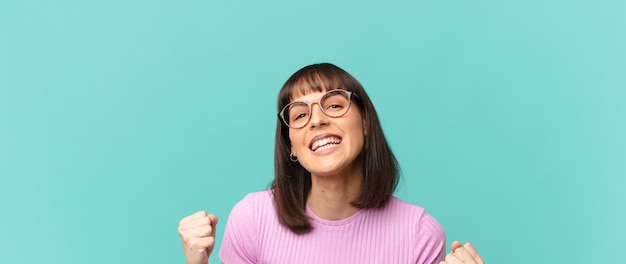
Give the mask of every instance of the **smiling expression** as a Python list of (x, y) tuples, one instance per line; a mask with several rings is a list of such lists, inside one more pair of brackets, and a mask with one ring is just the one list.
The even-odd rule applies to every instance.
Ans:
[[(353, 104), (345, 115), (335, 118), (329, 117), (323, 114), (318, 104), (311, 105), (311, 118), (307, 125), (298, 129), (289, 128), (289, 136), (291, 143), (291, 151), (297, 157), (300, 164), (314, 176), (328, 176), (342, 174), (353, 173), (361, 170), (362, 163), (357, 159), (362, 151), (364, 143), (364, 122), (358, 106)], [(299, 93), (295, 93), (291, 102), (301, 101), (305, 102), (318, 99), (326, 92), (312, 92), (305, 95)]]

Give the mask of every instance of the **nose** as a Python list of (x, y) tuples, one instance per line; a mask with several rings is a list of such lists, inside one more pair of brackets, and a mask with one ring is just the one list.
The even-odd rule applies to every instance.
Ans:
[(321, 109), (319, 104), (315, 103), (316, 104), (311, 105), (311, 115), (309, 123), (309, 126), (312, 128), (318, 127), (322, 125), (327, 125), (328, 123), (328, 118), (323, 112)]

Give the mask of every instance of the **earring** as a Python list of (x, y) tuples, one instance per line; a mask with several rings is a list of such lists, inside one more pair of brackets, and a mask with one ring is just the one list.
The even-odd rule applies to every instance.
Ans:
[(289, 159), (293, 162), (297, 162), (298, 161), (297, 157), (292, 154), (294, 153), (290, 153), (289, 155)]

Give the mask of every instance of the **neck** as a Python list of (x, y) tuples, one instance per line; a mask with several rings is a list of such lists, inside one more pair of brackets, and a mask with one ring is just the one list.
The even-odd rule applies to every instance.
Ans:
[(316, 216), (326, 220), (339, 220), (348, 218), (360, 210), (350, 204), (359, 194), (362, 182), (362, 169), (350, 172), (337, 175), (321, 176), (311, 175), (312, 184), (311, 189), (307, 198), (307, 204)]

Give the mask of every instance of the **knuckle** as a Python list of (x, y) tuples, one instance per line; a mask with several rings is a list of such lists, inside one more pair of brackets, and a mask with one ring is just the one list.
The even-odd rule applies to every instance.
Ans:
[(191, 238), (189, 241), (189, 243), (190, 247), (194, 249), (201, 248), (203, 247), (201, 242), (200, 239), (196, 238)]
[(203, 231), (203, 235), (207, 236), (211, 234), (212, 232), (212, 228), (209, 226), (205, 228), (201, 231)]
[(207, 214), (204, 210), (200, 210), (202, 211), (199, 211), (192, 215), (194, 219), (197, 218), (199, 218), (207, 216)]

